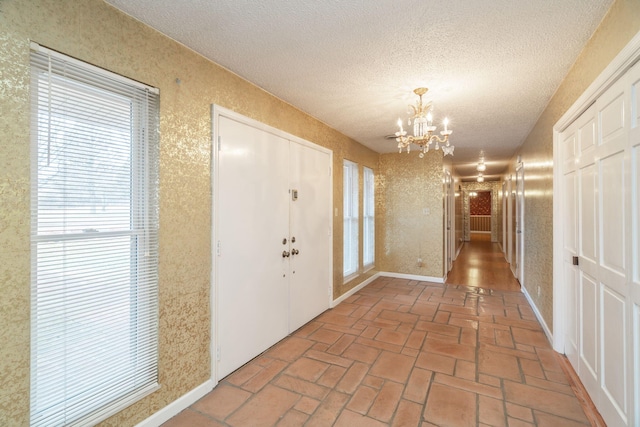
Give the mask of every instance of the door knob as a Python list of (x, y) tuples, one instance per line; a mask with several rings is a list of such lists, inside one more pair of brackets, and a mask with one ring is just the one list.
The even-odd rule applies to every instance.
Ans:
[(290, 253), (287, 251), (283, 251), (282, 253), (282, 257), (285, 258), (290, 256)]
[(292, 255), (296, 255), (299, 254), (299, 250), (295, 249), (292, 249), (291, 253)]

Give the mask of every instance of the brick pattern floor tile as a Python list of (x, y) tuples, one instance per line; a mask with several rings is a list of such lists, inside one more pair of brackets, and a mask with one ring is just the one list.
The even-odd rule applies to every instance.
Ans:
[(335, 308), (324, 313), (227, 377), (208, 395), (166, 423), (165, 427), (196, 426), (412, 426), (586, 426), (589, 422), (529, 305), (520, 292), (380, 277)]

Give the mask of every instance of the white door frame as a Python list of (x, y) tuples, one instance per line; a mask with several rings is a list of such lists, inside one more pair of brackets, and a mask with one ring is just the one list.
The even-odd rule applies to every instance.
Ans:
[(516, 236), (515, 249), (516, 253), (515, 257), (516, 269), (516, 277), (520, 283), (520, 285), (524, 287), (524, 283), (523, 279), (524, 273), (523, 263), (524, 257), (524, 166), (522, 162), (519, 162), (516, 167), (515, 201), (516, 221)]
[(453, 194), (453, 182), (451, 172), (445, 169), (443, 172), (443, 200), (444, 206), (443, 237), (443, 252), (444, 256), (443, 265), (445, 282), (449, 271), (451, 270), (453, 261), (455, 256), (455, 249), (454, 245), (455, 235), (455, 216), (453, 204), (454, 195)]
[(513, 271), (513, 269), (511, 265), (514, 261), (514, 254), (513, 250), (514, 245), (513, 238), (514, 233), (513, 226), (513, 202), (512, 193), (514, 185), (513, 184), (513, 176), (509, 175), (507, 182), (507, 202), (506, 200), (507, 211), (506, 215), (507, 219), (507, 223), (506, 228), (507, 232), (507, 236), (506, 243), (507, 241), (506, 256), (507, 261), (510, 265), (510, 270)]
[(555, 350), (564, 354), (567, 323), (565, 306), (567, 302), (566, 287), (563, 283), (563, 274), (562, 270), (563, 262), (562, 246), (563, 246), (562, 214), (565, 208), (564, 203), (562, 179), (564, 170), (562, 159), (560, 134), (573, 122), (636, 62), (640, 59), (640, 33), (639, 31), (558, 121), (553, 128), (553, 242), (553, 332), (552, 343)]
[(501, 241), (502, 251), (506, 261), (507, 258), (507, 198), (506, 200), (507, 194), (507, 181), (502, 181), (501, 191), (502, 201), (502, 243)]
[[(211, 116), (212, 130), (211, 161), (211, 175), (212, 203), (211, 210), (212, 214), (211, 223), (211, 253), (212, 261), (210, 297), (211, 316), (210, 347), (211, 379), (215, 388), (219, 381), (217, 369), (218, 327), (218, 311), (217, 307), (218, 301), (218, 282), (217, 277), (218, 259), (214, 243), (218, 241), (218, 209), (217, 202), (219, 195), (218, 157), (219, 137), (219, 120), (220, 116), (229, 118), (300, 144), (327, 153), (330, 157), (330, 164), (333, 169), (333, 151), (331, 150), (265, 124), (220, 106), (212, 104)], [(333, 297), (333, 242), (329, 247), (329, 269), (331, 273), (328, 285), (328, 307), (332, 307)], [(330, 196), (329, 217), (333, 219), (333, 185), (331, 185)], [(330, 221), (328, 235), (333, 239), (333, 221)]]

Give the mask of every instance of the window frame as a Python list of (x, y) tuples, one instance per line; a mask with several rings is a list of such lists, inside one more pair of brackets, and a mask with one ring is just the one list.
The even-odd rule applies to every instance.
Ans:
[[(158, 224), (159, 90), (32, 43), (31, 45), (31, 241), (31, 426), (56, 424), (93, 425), (120, 411), (158, 389)], [(123, 208), (122, 200), (104, 202), (108, 208), (126, 209), (118, 214), (111, 213), (87, 219), (86, 207), (95, 207), (95, 200), (82, 199), (79, 183), (88, 178), (95, 178), (103, 191), (116, 199), (122, 195), (108, 185), (126, 185), (130, 202)], [(106, 168), (78, 166), (96, 161), (97, 156), (88, 147), (105, 147), (119, 133), (114, 129), (121, 123), (129, 124), (118, 140), (130, 140), (129, 150), (118, 158), (127, 159), (119, 171), (112, 168), (107, 175), (102, 174)], [(112, 361), (106, 355), (98, 362), (90, 345), (80, 347), (79, 342), (105, 342), (96, 347), (105, 355), (116, 345), (102, 334), (105, 329), (117, 333), (120, 340), (119, 354), (128, 354), (127, 363), (115, 362), (90, 381), (81, 380), (91, 359), (102, 367)], [(60, 164), (72, 165), (55, 174), (65, 177), (56, 184), (47, 183), (40, 151), (44, 144), (48, 166), (52, 143), (61, 147)], [(113, 297), (114, 285), (106, 287), (99, 279), (102, 274), (106, 280), (117, 270), (125, 286), (117, 294), (123, 310), (116, 315), (99, 305)], [(69, 115), (68, 111), (82, 111), (81, 104), (94, 101), (105, 115), (100, 122), (89, 114), (82, 117)], [(129, 110), (127, 121), (104, 122), (104, 117), (116, 119)], [(113, 320), (128, 326), (121, 332), (114, 329)], [(106, 177), (123, 179), (114, 183), (99, 181)], [(68, 226), (66, 219), (76, 220), (75, 226)], [(100, 129), (108, 132), (108, 136), (97, 136)], [(65, 195), (54, 202), (56, 191)], [(87, 404), (98, 395), (100, 403)], [(115, 116), (110, 107), (120, 110), (120, 116)], [(92, 305), (91, 309), (78, 309), (83, 305)], [(114, 384), (108, 373), (119, 379)], [(55, 222), (61, 217), (66, 218), (62, 224)], [(103, 165), (115, 161), (102, 159)], [(110, 298), (94, 296), (108, 293)], [(63, 370), (62, 374), (51, 374), (55, 370)], [(78, 224), (92, 224), (84, 229)], [(98, 324), (104, 329), (89, 327)], [(47, 199), (47, 191), (54, 195)], [(70, 390), (70, 382), (77, 386)]]
[(364, 271), (372, 269), (375, 264), (375, 177), (373, 169), (364, 166), (363, 169), (363, 267)]
[(357, 163), (345, 159), (343, 162), (343, 275), (345, 283), (358, 275), (360, 270), (359, 265), (359, 167)]

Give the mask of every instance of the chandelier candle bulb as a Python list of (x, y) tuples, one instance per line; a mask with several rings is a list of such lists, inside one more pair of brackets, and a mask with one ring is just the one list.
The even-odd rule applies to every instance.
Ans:
[(445, 134), (448, 130), (448, 118), (445, 118), (443, 121), (444, 129)]

